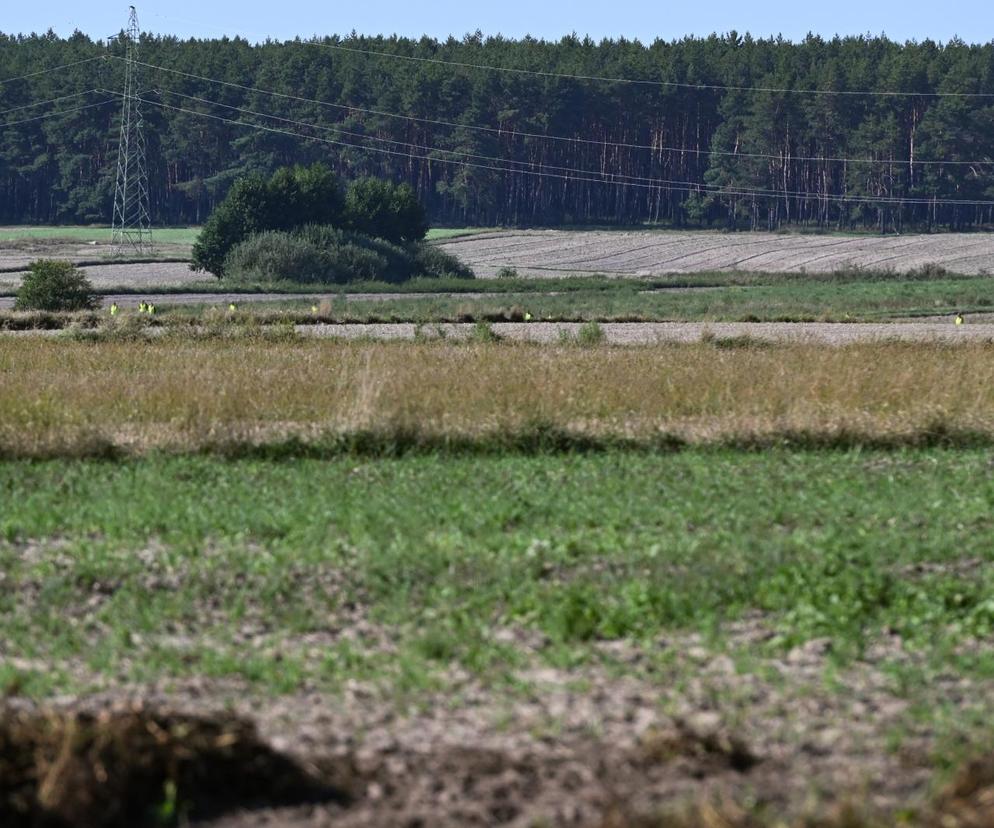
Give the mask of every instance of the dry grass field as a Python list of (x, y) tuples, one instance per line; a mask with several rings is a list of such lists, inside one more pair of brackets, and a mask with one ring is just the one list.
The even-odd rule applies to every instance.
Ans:
[(925, 265), (936, 264), (951, 272), (974, 275), (994, 272), (994, 234), (961, 234), (882, 236), (802, 235), (760, 233), (719, 233), (707, 231), (576, 231), (536, 230), (532, 231), (509, 231), (462, 237), (442, 242), (442, 248), (466, 262), (482, 277), (494, 276), (503, 268), (514, 268), (520, 276), (555, 277), (572, 274), (603, 274), (615, 276), (657, 276), (666, 274), (717, 271), (741, 271), (826, 273), (845, 268), (884, 269), (902, 273)]
[(986, 343), (953, 345), (883, 343), (827, 348), (814, 344), (767, 345), (744, 338), (685, 345), (657, 345), (634, 350), (605, 347), (344, 342), (314, 340), (282, 342), (236, 336), (229, 341), (178, 336), (155, 341), (83, 343), (29, 337), (0, 339), (0, 453), (8, 457), (83, 455), (115, 448), (132, 453), (158, 448), (182, 451), (267, 443), (293, 438), (319, 443), (358, 433), (431, 444), (463, 440), (499, 444), (542, 432), (656, 444), (774, 444), (783, 440), (815, 445), (918, 444), (944, 439), (994, 441), (994, 350)]

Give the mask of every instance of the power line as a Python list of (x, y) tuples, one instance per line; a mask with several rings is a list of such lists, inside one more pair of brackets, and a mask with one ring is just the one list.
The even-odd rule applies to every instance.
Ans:
[(83, 92), (78, 92), (43, 101), (28, 104), (0, 111), (0, 116), (15, 112), (47, 105), (61, 101), (86, 95), (98, 92), (105, 93), (105, 90), (95, 89), (91, 89)]
[(156, 91), (199, 102), (228, 109), (253, 116), (268, 118), (290, 124), (335, 133), (349, 137), (400, 146), (411, 147), (464, 157), (510, 164), (533, 166), (539, 165), (545, 169), (589, 175), (612, 176), (620, 179), (651, 182), (659, 180), (648, 176), (633, 176), (617, 173), (606, 173), (602, 171), (577, 169), (573, 167), (554, 165), (544, 163), (484, 155), (436, 147), (421, 146), (409, 141), (400, 141), (347, 130), (337, 125), (320, 125), (223, 103), (196, 96), (164, 89)]
[(7, 78), (0, 81), (0, 86), (17, 81), (39, 76), (97, 61), (103, 60), (108, 56), (104, 55), (97, 56), (57, 66), (15, 77)]
[[(711, 191), (726, 192), (715, 185), (699, 184), (693, 182), (577, 168), (532, 161), (526, 161), (472, 153), (433, 146), (420, 145), (410, 141), (398, 141), (346, 130), (336, 125), (321, 125), (249, 109), (171, 90), (156, 90), (179, 97), (257, 117), (267, 118), (296, 126), (328, 132), (333, 132), (349, 137), (417, 149), (426, 153), (435, 152), (503, 164), (513, 164), (531, 167), (540, 167), (542, 171), (566, 172), (569, 179), (584, 175), (584, 180), (618, 184), (632, 182), (639, 182), (651, 187), (659, 187), (663, 185), (675, 185), (680, 188), (703, 187)], [(767, 197), (791, 196), (805, 198), (823, 198), (824, 196), (803, 192), (755, 188), (749, 190), (750, 194)], [(510, 168), (509, 172), (530, 172), (526, 170)], [(434, 156), (424, 156), (430, 160), (441, 160)], [(360, 149), (375, 149), (352, 144)]]
[[(908, 198), (887, 196), (877, 197), (773, 191), (762, 191), (739, 188), (729, 189), (693, 182), (673, 182), (656, 185), (638, 182), (614, 181), (536, 170), (516, 169), (442, 158), (435, 158), (427, 155), (375, 147), (368, 147), (337, 140), (302, 134), (285, 129), (250, 123), (146, 99), (149, 104), (162, 108), (207, 118), (235, 125), (335, 146), (402, 157), (417, 160), (484, 169), (496, 172), (515, 173), (572, 182), (582, 182), (668, 191), (694, 191), (711, 195), (730, 195), (744, 197), (780, 197), (789, 196), (822, 201), (828, 200), (847, 203), (948, 205), (971, 206), (994, 206), (993, 200), (956, 199)], [(412, 144), (408, 146), (428, 152), (438, 149)]]
[(838, 90), (796, 89), (784, 87), (740, 86), (612, 77), (562, 73), (499, 66), (405, 55), (382, 51), (357, 48), (311, 40), (302, 41), (302, 45), (310, 45), (352, 53), (390, 58), (414, 62), (490, 71), (503, 72), (552, 78), (689, 89), (717, 91), (853, 96), (924, 97), (994, 98), (994, 92), (920, 92), (877, 90)]
[(24, 119), (17, 121), (0, 124), (0, 129), (5, 129), (11, 127), (42, 120), (62, 115), (66, 115), (85, 110), (87, 110), (108, 104), (114, 102), (113, 98), (95, 103), (81, 106), (65, 110), (60, 110), (29, 118)]
[[(143, 67), (192, 79), (303, 103), (315, 104), (334, 109), (455, 128), (487, 132), (493, 134), (601, 146), (675, 153), (770, 160), (781, 160), (781, 155), (696, 149), (610, 141), (527, 132), (406, 115), (330, 102), (223, 80), (144, 62), (139, 62)], [(994, 159), (958, 160), (857, 158), (809, 156), (790, 156), (793, 161), (808, 162), (866, 164), (875, 163), (903, 165), (929, 165), (974, 166), (994, 163)]]

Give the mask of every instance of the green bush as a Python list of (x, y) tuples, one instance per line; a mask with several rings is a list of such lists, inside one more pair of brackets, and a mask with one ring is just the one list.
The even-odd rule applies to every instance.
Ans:
[(437, 247), (426, 242), (418, 242), (410, 246), (413, 253), (415, 275), (423, 275), (431, 277), (444, 277), (466, 279), (475, 278), (472, 270), (456, 257)]
[(224, 268), (226, 280), (243, 283), (260, 283), (284, 281), (306, 284), (339, 284), (367, 281), (401, 282), (416, 277), (449, 277), (472, 278), (472, 271), (451, 256), (424, 243), (397, 245), (384, 240), (328, 226), (306, 226), (294, 232), (273, 231), (254, 234), (233, 248), (226, 258)]
[(286, 280), (301, 283), (334, 281), (326, 278), (324, 257), (316, 246), (306, 239), (282, 231), (269, 231), (254, 235), (237, 245), (226, 257), (224, 267), (226, 279), (244, 282), (266, 282)]
[(412, 188), (406, 184), (398, 184), (375, 178), (364, 178), (353, 182), (348, 189), (345, 200), (345, 219), (349, 229), (367, 235), (386, 239), (394, 243), (413, 242), (423, 240), (429, 228), (425, 212)]
[(70, 311), (93, 310), (99, 305), (93, 293), (92, 286), (83, 273), (71, 262), (59, 260), (42, 260), (31, 263), (29, 272), (24, 278), (15, 301), (14, 309), (28, 311)]
[[(225, 276), (228, 256), (234, 248), (254, 235), (268, 231), (296, 231), (310, 224), (340, 228), (361, 236), (379, 238), (396, 245), (413, 243), (423, 240), (428, 230), (426, 214), (410, 186), (372, 178), (361, 179), (352, 183), (344, 196), (334, 173), (323, 164), (308, 166), (283, 167), (267, 180), (257, 175), (240, 178), (207, 220), (193, 248), (192, 269), (209, 272), (220, 278)], [(346, 260), (342, 267), (364, 267), (367, 271), (375, 266), (369, 254), (353, 249), (342, 253)], [(373, 248), (361, 241), (355, 245), (365, 252)], [(391, 260), (390, 252), (375, 251)]]
[(324, 258), (328, 282), (343, 283), (375, 280), (391, 282), (408, 281), (415, 273), (416, 267), (409, 250), (385, 240), (360, 233), (342, 230), (328, 226), (311, 225), (301, 229), (299, 235), (320, 250)]
[(224, 276), (227, 257), (236, 246), (254, 234), (272, 230), (291, 231), (312, 222), (334, 224), (342, 223), (343, 196), (337, 178), (325, 165), (317, 164), (310, 167), (281, 168), (268, 180), (255, 176), (246, 177), (235, 183), (224, 200), (214, 211), (205, 224), (193, 248), (192, 269), (210, 272), (219, 278)]
[(594, 320), (581, 324), (574, 334), (564, 327), (559, 330), (558, 339), (560, 345), (571, 346), (593, 347), (606, 342), (606, 333), (599, 323)]

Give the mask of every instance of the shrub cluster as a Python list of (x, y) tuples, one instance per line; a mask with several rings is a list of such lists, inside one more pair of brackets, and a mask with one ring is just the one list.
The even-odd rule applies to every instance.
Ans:
[[(357, 179), (344, 194), (334, 173), (321, 163), (307, 167), (298, 166), (279, 169), (269, 180), (257, 176), (249, 176), (236, 182), (225, 199), (208, 219), (193, 249), (193, 269), (210, 272), (219, 278), (226, 276), (229, 256), (237, 246), (256, 235), (273, 231), (293, 232), (309, 225), (329, 226), (364, 237), (374, 237), (396, 245), (412, 244), (425, 238), (428, 228), (425, 212), (410, 186), (376, 179)], [(303, 247), (291, 250), (286, 240), (272, 255), (274, 261), (285, 256), (288, 273), (300, 269), (309, 272), (315, 262), (305, 260), (313, 254)], [(357, 259), (367, 271), (375, 268), (368, 255), (357, 252), (354, 247), (370, 250), (369, 244), (349, 242), (350, 248), (340, 255)], [(275, 243), (276, 237), (266, 236)]]
[(20, 311), (48, 311), (53, 312), (94, 310), (98, 304), (90, 283), (76, 265), (69, 261), (41, 259), (31, 263), (29, 272), (24, 278), (15, 300), (14, 309)]
[(233, 248), (224, 261), (225, 279), (234, 283), (254, 284), (281, 281), (324, 284), (370, 281), (399, 282), (418, 277), (472, 278), (472, 271), (452, 256), (423, 242), (393, 243), (384, 239), (333, 227), (311, 225), (292, 232), (272, 231), (254, 234)]

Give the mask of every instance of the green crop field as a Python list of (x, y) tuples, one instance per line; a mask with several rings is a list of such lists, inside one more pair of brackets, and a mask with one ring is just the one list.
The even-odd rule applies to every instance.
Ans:
[[(529, 313), (537, 320), (656, 321), (712, 320), (717, 321), (876, 321), (894, 317), (979, 312), (990, 312), (994, 306), (994, 278), (942, 279), (931, 281), (841, 281), (780, 279), (771, 274), (767, 285), (759, 275), (752, 285), (721, 284), (729, 280), (701, 275), (699, 281), (713, 283), (694, 290), (655, 288), (629, 281), (617, 283), (580, 280), (570, 285), (533, 283), (527, 285), (472, 281), (457, 285), (459, 292), (479, 290), (484, 296), (468, 298), (458, 295), (425, 295), (385, 299), (348, 299), (349, 293), (329, 286), (325, 289), (341, 295), (323, 318), (327, 321), (411, 321), (424, 323), (481, 319), (495, 321)], [(431, 285), (427, 279), (418, 283), (420, 290), (445, 290), (450, 284)], [(272, 302), (270, 308), (295, 307)], [(350, 291), (362, 291), (361, 286), (351, 286)], [(305, 311), (309, 303), (295, 308)]]
[[(111, 240), (111, 228), (103, 226), (19, 226), (17, 227), (0, 227), (0, 242), (30, 239), (64, 239), (84, 242), (95, 241), (103, 242)], [(165, 243), (178, 244), (193, 244), (199, 232), (199, 228), (153, 228), (153, 238)], [(488, 228), (436, 228), (429, 231), (429, 240), (451, 239), (480, 232), (488, 232)]]
[[(290, 710), (317, 694), (337, 698), (358, 684), (368, 688), (365, 705), (395, 709), (436, 705), (443, 692), (457, 709), (461, 693), (472, 693), (477, 716), (509, 716), (538, 696), (595, 687), (612, 697), (643, 693), (639, 716), (686, 716), (687, 704), (704, 704), (755, 760), (778, 767), (811, 763), (811, 744), (821, 745), (824, 795), (835, 794), (830, 760), (844, 762), (878, 786), (878, 799), (914, 811), (929, 788), (902, 794), (915, 779), (942, 779), (947, 769), (989, 744), (994, 718), (994, 595), (991, 512), (994, 494), (988, 451), (809, 451), (470, 455), (430, 454), (385, 460), (347, 454), (336, 459), (153, 457), (118, 463), (98, 461), (0, 463), (0, 559), (3, 563), (0, 680), (9, 692), (39, 698), (125, 686), (179, 686), (196, 678), (203, 693), (237, 686), (242, 697), (286, 700)], [(742, 781), (777, 801), (773, 783), (760, 772)], [(853, 732), (823, 732), (828, 719), (852, 715)], [(551, 733), (565, 726), (551, 714), (531, 725)]]
[[(775, 274), (697, 274), (663, 280), (615, 280), (589, 277), (558, 280), (505, 280), (419, 279), (397, 285), (379, 282), (338, 285), (267, 284), (230, 286), (222, 280), (157, 289), (140, 272), (154, 265), (133, 265), (140, 286), (102, 287), (103, 294), (127, 293), (161, 295), (161, 310), (188, 315), (202, 312), (199, 302), (182, 307), (169, 299), (169, 293), (259, 293), (287, 295), (285, 300), (245, 303), (239, 309), (260, 316), (260, 321), (275, 321), (282, 310), (299, 322), (392, 322), (521, 321), (526, 313), (540, 321), (815, 321), (884, 321), (894, 318), (991, 312), (994, 307), (994, 277), (946, 277), (931, 279), (909, 279), (895, 275), (888, 279), (851, 275), (834, 279)], [(310, 310), (314, 294), (330, 299), (317, 318)], [(0, 311), (0, 328), (16, 324), (8, 312)]]
[[(0, 242), (26, 240), (68, 240), (82, 242), (110, 242), (112, 238), (112, 229), (105, 226), (20, 226), (16, 227), (0, 227)], [(153, 232), (155, 240), (171, 244), (193, 244), (200, 228), (154, 228)]]

